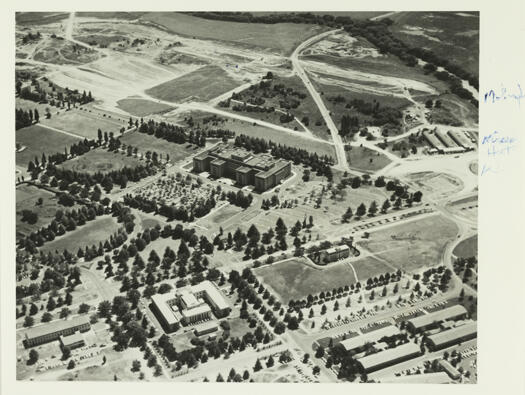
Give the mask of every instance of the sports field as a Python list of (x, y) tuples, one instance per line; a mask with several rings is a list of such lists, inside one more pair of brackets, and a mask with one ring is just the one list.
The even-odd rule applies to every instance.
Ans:
[(136, 116), (141, 117), (154, 114), (160, 114), (164, 113), (173, 109), (174, 108), (165, 104), (159, 103), (152, 101), (143, 99), (131, 98), (127, 99), (118, 100), (118, 107), (132, 115)]
[(357, 276), (360, 282), (362, 283), (366, 282), (367, 279), (387, 273), (387, 272), (392, 273), (394, 270), (389, 266), (383, 262), (373, 257), (369, 256), (356, 261), (352, 262), (352, 265), (356, 271)]
[(440, 215), (434, 215), (421, 219), (402, 223), (396, 226), (390, 227), (370, 233), (369, 239), (358, 243), (371, 252), (379, 258), (387, 262), (392, 266), (410, 272), (423, 267), (431, 267), (440, 265), (446, 245), (456, 239), (457, 227), (454, 222)]
[(15, 136), (16, 142), (26, 147), (23, 151), (16, 153), (16, 165), (27, 168), (28, 163), (37, 156), (40, 161), (43, 152), (47, 155), (65, 151), (64, 148), (68, 147), (75, 143), (78, 143), (81, 139), (49, 129), (38, 124), (15, 131)]
[(139, 152), (145, 153), (148, 150), (156, 153), (164, 155), (169, 154), (171, 162), (176, 162), (187, 158), (199, 152), (199, 148), (191, 144), (178, 144), (166, 141), (144, 133), (135, 131), (124, 134), (120, 139), (121, 143), (139, 148)]
[(61, 236), (54, 240), (43, 245), (40, 250), (45, 252), (58, 250), (59, 252), (65, 249), (72, 253), (76, 253), (79, 248), (83, 248), (94, 245), (98, 246), (100, 242), (104, 243), (112, 234), (118, 230), (121, 226), (114, 217), (108, 216), (103, 216), (91, 221), (71, 232), (67, 232), (65, 235)]
[(107, 172), (121, 169), (125, 167), (135, 167), (141, 162), (134, 157), (130, 157), (122, 153), (114, 153), (98, 148), (99, 149), (94, 149), (81, 156), (68, 160), (60, 165), (61, 168), (80, 172), (85, 172), (93, 174), (97, 172)]
[(143, 15), (140, 20), (148, 21), (163, 26), (172, 32), (196, 38), (225, 41), (251, 48), (258, 47), (267, 48), (285, 55), (290, 54), (297, 45), (312, 36), (321, 33), (326, 28), (314, 25), (286, 23), (268, 24), (254, 24), (213, 20), (178, 13), (154, 12)]
[(310, 294), (316, 294), (321, 291), (331, 290), (338, 287), (352, 284), (356, 282), (352, 269), (348, 265), (342, 264), (332, 265), (321, 269), (313, 268), (313, 264), (306, 264), (306, 258), (293, 258), (293, 259), (259, 268), (255, 270), (255, 274), (262, 279), (264, 283), (268, 285), (280, 296), (283, 303), (288, 303), (289, 300), (296, 300), (304, 298)]
[(186, 100), (192, 97), (201, 101), (206, 101), (218, 96), (242, 84), (232, 78), (220, 67), (213, 65), (208, 65), (194, 71), (146, 90), (147, 94), (155, 98), (171, 102), (178, 102)]

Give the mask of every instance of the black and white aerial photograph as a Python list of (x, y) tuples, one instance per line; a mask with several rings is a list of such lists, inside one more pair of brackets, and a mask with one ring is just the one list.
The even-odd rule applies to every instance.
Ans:
[[(10, 264), (16, 267), (16, 284), (1, 283), (16, 293), (16, 373), (16, 381), (149, 382), (474, 384), (478, 383), (478, 174), (493, 171), (478, 164), (479, 145), (489, 141), (478, 133), (480, 26), (481, 11), (338, 11), (314, 11), (15, 12), (15, 119), (16, 169), (9, 170), (16, 181), (16, 249)], [(503, 337), (513, 324), (493, 335)], [(12, 303), (4, 308), (15, 314)]]

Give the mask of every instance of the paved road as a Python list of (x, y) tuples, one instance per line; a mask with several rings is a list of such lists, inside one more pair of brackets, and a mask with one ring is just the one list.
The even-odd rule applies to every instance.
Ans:
[(342, 31), (340, 29), (336, 29), (314, 36), (300, 44), (294, 51), (291, 56), (292, 65), (295, 72), (303, 82), (318, 108), (327, 126), (330, 131), (333, 143), (336, 150), (337, 160), (337, 165), (336, 167), (344, 171), (349, 169), (343, 142), (337, 127), (333, 121), (328, 110), (319, 94), (313, 86), (310, 80), (301, 64), (299, 57), (300, 53), (309, 46), (318, 41), (336, 32)]

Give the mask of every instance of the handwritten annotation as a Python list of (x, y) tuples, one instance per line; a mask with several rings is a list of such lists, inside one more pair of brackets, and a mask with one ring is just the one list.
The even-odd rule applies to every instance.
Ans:
[(511, 101), (513, 100), (517, 102), (519, 107), (521, 104), (521, 100), (525, 98), (525, 96), (520, 84), (518, 82), (516, 87), (508, 90), (506, 87), (502, 86), (498, 92), (492, 89), (486, 93), (485, 92), (484, 98), (484, 102), (490, 104), (507, 100)]
[(482, 144), (483, 148), (486, 148), (487, 157), (490, 161), (490, 163), (482, 163), (481, 174), (482, 175), (489, 173), (498, 173), (501, 169), (501, 163), (500, 158), (510, 155), (515, 149), (517, 140), (515, 137), (503, 135), (496, 130), (488, 135), (484, 136), (482, 140)]

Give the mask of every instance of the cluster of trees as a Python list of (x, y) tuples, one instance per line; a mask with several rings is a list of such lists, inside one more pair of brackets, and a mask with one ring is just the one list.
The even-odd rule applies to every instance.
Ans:
[(24, 248), (31, 253), (35, 253), (37, 247), (41, 247), (45, 242), (54, 240), (58, 236), (65, 234), (66, 232), (75, 230), (79, 226), (83, 226), (88, 222), (93, 220), (98, 216), (107, 214), (109, 210), (99, 203), (91, 203), (76, 209), (68, 210), (64, 211), (60, 209), (56, 211), (55, 216), (50, 224), (30, 233), (28, 237), (23, 237), (18, 240), (19, 246)]
[(440, 266), (431, 268), (423, 272), (421, 282), (425, 284), (430, 291), (433, 291), (437, 288), (443, 292), (445, 292), (448, 288), (449, 283), (452, 277), (452, 271), (441, 264)]
[(24, 127), (31, 126), (34, 120), (37, 124), (39, 121), (39, 114), (37, 109), (31, 110), (15, 109), (15, 131)]
[(68, 159), (83, 155), (88, 152), (93, 148), (97, 146), (97, 141), (85, 139), (73, 144), (69, 148), (69, 153), (67, 147), (65, 148), (63, 153), (59, 153), (51, 154), (46, 158), (45, 153), (42, 154), (41, 160), (39, 163), (38, 157), (35, 156), (35, 160), (28, 163), (28, 172), (37, 175), (41, 169), (45, 168), (47, 164), (58, 165), (64, 162)]
[(243, 147), (248, 150), (258, 153), (266, 152), (271, 149), (271, 153), (274, 157), (292, 161), (296, 164), (302, 164), (310, 167), (320, 175), (325, 175), (330, 181), (333, 177), (330, 165), (334, 163), (334, 159), (326, 155), (320, 156), (316, 153), (311, 153), (304, 149), (296, 148), (274, 143), (274, 142), (259, 138), (252, 137), (244, 135), (240, 135), (235, 138), (235, 145)]
[[(52, 93), (48, 94), (38, 81), (34, 78), (32, 78), (31, 86), (22, 87), (22, 80), (27, 78), (28, 76), (17, 74), (15, 83), (16, 93), (23, 99), (29, 100), (42, 103), (49, 103), (54, 106), (63, 107), (67, 104), (68, 109), (70, 109), (72, 103), (74, 105), (77, 103), (81, 105), (94, 101), (94, 99), (90, 91), (87, 94), (85, 90), (81, 93), (76, 89), (72, 90), (67, 87), (65, 88), (58, 87), (51, 82), (48, 81), (49, 86), (51, 89)], [(44, 76), (44, 81), (47, 81), (47, 80)]]
[(154, 175), (158, 168), (151, 163), (145, 165), (140, 164), (133, 168), (125, 167), (121, 169), (105, 173), (99, 172), (93, 174), (86, 172), (81, 172), (59, 168), (52, 164), (48, 164), (46, 174), (50, 177), (54, 177), (57, 182), (63, 180), (69, 184), (76, 182), (76, 183), (90, 187), (94, 186), (97, 184), (101, 185), (108, 194), (113, 188), (114, 183), (122, 187), (126, 185), (128, 181), (137, 182), (146, 177)]
[(232, 204), (240, 207), (244, 209), (250, 206), (253, 200), (253, 196), (249, 193), (245, 195), (240, 189), (237, 193), (230, 191), (226, 193), (226, 197), (230, 204)]
[(141, 118), (141, 123), (138, 129), (140, 133), (145, 133), (167, 141), (182, 144), (189, 142), (201, 146), (205, 146), (206, 140), (206, 136), (198, 130), (194, 134), (192, 129), (189, 134), (181, 127), (164, 122), (157, 122), (151, 119), (145, 122)]
[(26, 44), (33, 41), (38, 41), (41, 37), (41, 33), (38, 31), (35, 33), (30, 32), (23, 36), (22, 39), (22, 43), (25, 44)]
[[(255, 276), (249, 268), (245, 268), (241, 274), (234, 270), (230, 272), (228, 281), (231, 283), (232, 290), (237, 290), (239, 297), (243, 300), (243, 304), (241, 308), (241, 318), (248, 318), (249, 314), (247, 310), (247, 304), (252, 305), (253, 309), (263, 314), (263, 319), (268, 322), (276, 334), (281, 334), (285, 332), (286, 328), (286, 324), (277, 318), (274, 312), (279, 311), (279, 315), (284, 316), (284, 309), (282, 309), (280, 302), (275, 301), (275, 296), (270, 300), (271, 295), (258, 281)], [(286, 320), (293, 322), (287, 326), (291, 329), (297, 329), (299, 322), (297, 317), (293, 317), (293, 321), (289, 315)], [(255, 286), (259, 285), (261, 291), (262, 299), (258, 293), (251, 285)], [(266, 299), (272, 310), (268, 309), (264, 306), (263, 299)]]
[[(462, 277), (462, 281), (465, 283), (469, 282), (470, 279), (473, 278), (475, 279), (477, 272), (477, 259), (474, 255), (473, 257), (463, 258), (457, 258), (453, 263), (453, 267), (455, 274)], [(474, 283), (474, 287), (476, 286)]]

